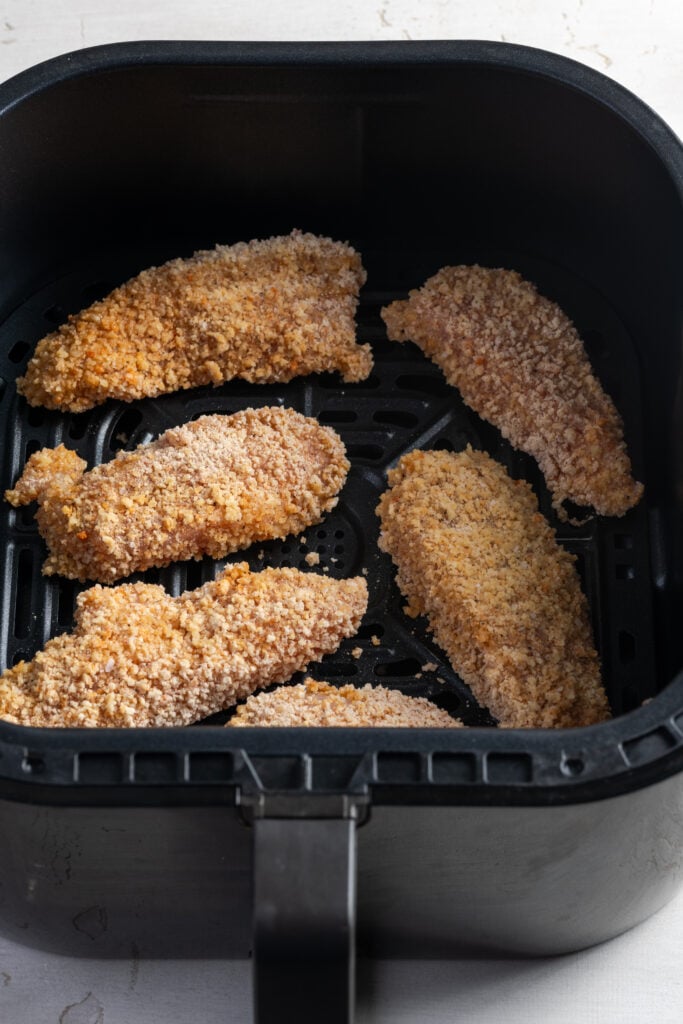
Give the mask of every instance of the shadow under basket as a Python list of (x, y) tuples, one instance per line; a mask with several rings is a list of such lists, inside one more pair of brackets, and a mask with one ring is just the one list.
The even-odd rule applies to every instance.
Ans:
[[(3, 432), (2, 489), (10, 487), (32, 451), (64, 442), (94, 465), (199, 415), (281, 403), (316, 417), (341, 433), (353, 466), (336, 510), (304, 538), (258, 545), (229, 559), (303, 568), (312, 550), (330, 576), (367, 575), (371, 601), (359, 634), (309, 672), (337, 684), (374, 682), (432, 699), (471, 727), (463, 730), (223, 729), (228, 712), (187, 729), (43, 730), (0, 724), (0, 932), (26, 944), (75, 956), (253, 956), (257, 1021), (350, 1021), (353, 1011), (354, 948), (374, 956), (446, 956), (494, 952), (549, 954), (575, 950), (617, 935), (659, 909), (679, 888), (683, 864), (683, 383), (682, 375), (683, 148), (667, 128), (641, 101), (596, 72), (548, 53), (501, 43), (441, 42), (369, 44), (135, 43), (84, 50), (40, 65), (0, 86), (0, 428)], [(457, 449), (481, 447), (531, 483), (562, 544), (576, 555), (614, 718), (596, 727), (559, 731), (495, 729), (429, 635), (426, 622), (406, 619), (390, 560), (377, 549), (376, 505), (395, 460), (413, 447)], [(369, 272), (358, 314), (358, 340), (371, 342), (377, 365), (368, 380), (350, 386), (331, 375), (260, 387), (237, 382), (69, 415), (29, 407), (14, 388), (38, 340), (62, 321), (145, 267), (205, 247), (288, 232), (294, 227), (352, 242)], [(517, 269), (570, 315), (584, 339), (594, 368), (622, 414), (635, 474), (646, 485), (643, 501), (621, 519), (593, 519), (578, 528), (556, 520), (538, 467), (468, 409), (416, 346), (388, 344), (378, 310), (447, 264), (473, 263)], [(40, 575), (45, 551), (30, 510), (5, 506), (0, 510), (0, 656), (3, 668), (34, 655), (50, 637), (70, 628), (79, 584)], [(207, 559), (141, 575), (175, 594), (213, 578), (221, 566)]]

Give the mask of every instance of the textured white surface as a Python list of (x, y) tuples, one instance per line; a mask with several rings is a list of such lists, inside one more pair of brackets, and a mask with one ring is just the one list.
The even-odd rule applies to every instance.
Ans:
[[(108, 42), (138, 39), (418, 39), (479, 38), (523, 43), (556, 51), (603, 71), (637, 93), (683, 136), (683, 7), (678, 0), (465, 0), (236, 0), (146, 0), (0, 0), (0, 81), (57, 53)], [(358, 1024), (576, 1024), (679, 1024), (683, 1017), (683, 895), (635, 931), (593, 950), (557, 959), (380, 962), (360, 964)], [(43, 954), (0, 939), (0, 1024), (227, 1024), (248, 1024), (250, 1017), (250, 969), (247, 963), (72, 960)]]
[(479, 39), (500, 40), (541, 47), (572, 57), (612, 76), (650, 104), (682, 135), (683, 131), (683, 11), (679, 0), (481, 0), (239, 0), (146, 0), (0, 0), (0, 80), (61, 52), (109, 42), (143, 39), (291, 40), (338, 39)]

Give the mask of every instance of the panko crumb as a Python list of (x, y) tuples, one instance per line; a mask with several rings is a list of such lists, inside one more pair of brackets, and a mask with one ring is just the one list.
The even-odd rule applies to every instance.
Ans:
[(620, 516), (639, 501), (644, 487), (633, 480), (620, 415), (595, 376), (576, 328), (558, 305), (540, 295), (532, 284), (513, 271), (475, 266), (444, 267), (404, 301), (394, 302), (381, 311), (391, 341), (413, 340), (441, 368), (449, 383), (458, 389), (467, 405), (496, 427), (516, 447), (535, 457), (553, 494), (553, 505), (560, 518), (568, 518), (562, 503), (567, 499), (580, 506), (591, 506), (601, 515)]
[(157, 440), (130, 452), (119, 452), (113, 460), (85, 473), (86, 463), (63, 445), (33, 453), (15, 487), (4, 495), (14, 507), (38, 500), (38, 527), (50, 550), (42, 572), (109, 583), (134, 572), (206, 555), (218, 559), (258, 541), (284, 537), (320, 521), (336, 504), (350, 466), (341, 440), (333, 430), (289, 408), (267, 407), (240, 411), (232, 415), (208, 415), (164, 433)]
[(252, 383), (284, 382), (315, 372), (338, 371), (347, 382), (367, 378), (373, 365), (370, 346), (356, 344), (355, 317), (359, 290), (366, 277), (359, 255), (347, 244), (293, 230), (290, 235), (220, 247), (145, 270), (41, 340), (17, 388), (30, 404), (72, 412), (84, 411), (110, 398), (128, 401), (207, 384), (217, 385), (237, 377)]
[(363, 648), (358, 646), (351, 649), (351, 654), (355, 659), (359, 659), (363, 653)]
[(375, 634), (373, 634), (370, 639), (373, 646), (377, 647), (380, 646), (381, 642), (380, 638)]
[(504, 468), (486, 454), (468, 448), (460, 453), (416, 450), (404, 456), (388, 475), (390, 487), (382, 496), (377, 511), (381, 519), (380, 548), (390, 554), (397, 567), (397, 582), (415, 614), (427, 614), (433, 635), (473, 694), (506, 727), (563, 727), (588, 725), (609, 718), (607, 698), (601, 683), (599, 662), (592, 641), (587, 602), (581, 590), (574, 557), (557, 543), (554, 532), (539, 511), (537, 500), (528, 482), (510, 479)]
[(279, 687), (274, 691), (249, 698), (246, 703), (238, 707), (232, 718), (225, 724), (229, 727), (371, 727), (454, 728), (462, 727), (462, 723), (426, 699), (407, 696), (398, 691), (368, 684), (361, 688), (348, 685), (337, 687), (308, 678), (302, 684)]
[(181, 726), (198, 721), (243, 699), (256, 689), (284, 681), (338, 647), (342, 640), (355, 634), (367, 605), (367, 586), (360, 577), (337, 581), (287, 568), (250, 572), (246, 563), (229, 566), (217, 579), (172, 599), (161, 586), (139, 583), (122, 585), (114, 588), (93, 587), (78, 596), (74, 632), (53, 638), (31, 662), (20, 662), (0, 676), (0, 718), (23, 725), (55, 727), (104, 726), (108, 727)]
[(304, 558), (305, 563), (311, 567), (319, 565), (320, 561), (320, 557), (319, 553), (311, 551), (307, 553)]
[(435, 662), (428, 662), (421, 666), (423, 672), (434, 672), (437, 670), (438, 666)]

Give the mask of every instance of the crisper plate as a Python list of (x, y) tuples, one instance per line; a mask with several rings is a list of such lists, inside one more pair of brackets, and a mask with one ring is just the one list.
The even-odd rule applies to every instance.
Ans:
[[(520, 252), (435, 252), (396, 264), (396, 254), (369, 252), (367, 266), (382, 267), (393, 288), (374, 292), (372, 270), (357, 315), (359, 340), (372, 343), (376, 363), (372, 375), (364, 382), (345, 386), (337, 375), (310, 377), (284, 385), (253, 385), (240, 381), (125, 404), (112, 402), (75, 416), (31, 407), (15, 393), (14, 379), (22, 374), (37, 341), (73, 312), (83, 308), (147, 265), (193, 250), (186, 240), (173, 251), (106, 255), (85, 261), (30, 297), (0, 328), (0, 372), (6, 384), (0, 403), (2, 430), (12, 443), (2, 471), (2, 489), (12, 485), (32, 451), (61, 443), (73, 448), (92, 466), (158, 436), (162, 431), (207, 413), (229, 413), (251, 406), (285, 404), (338, 430), (353, 465), (336, 510), (300, 537), (259, 544), (230, 556), (228, 561), (248, 560), (251, 568), (290, 566), (340, 577), (364, 573), (370, 590), (369, 609), (358, 634), (308, 671), (313, 677), (337, 683), (378, 683), (429, 698), (470, 725), (494, 725), (488, 713), (479, 707), (428, 632), (426, 620), (405, 617), (390, 558), (377, 549), (378, 521), (374, 511), (386, 483), (386, 473), (405, 452), (417, 447), (460, 450), (467, 444), (486, 450), (514, 475), (530, 481), (562, 544), (574, 554), (588, 600), (607, 690), (614, 715), (633, 709), (660, 689), (655, 667), (647, 519), (644, 502), (620, 519), (591, 519), (579, 528), (557, 521), (536, 462), (511, 447), (496, 430), (468, 409), (440, 372), (415, 346), (389, 343), (378, 311), (447, 263), (474, 262), (517, 269), (568, 312), (585, 341), (594, 368), (622, 414), (636, 478), (643, 480), (639, 370), (631, 340), (614, 312), (602, 296), (558, 266), (539, 262)], [(0, 657), (2, 668), (32, 657), (50, 637), (71, 628), (75, 596), (86, 586), (40, 573), (46, 549), (34, 523), (35, 506), (15, 510), (3, 501), (0, 512), (2, 575)], [(204, 558), (131, 577), (160, 583), (173, 595), (212, 579), (224, 563)], [(319, 553), (321, 563), (311, 569), (304, 559), (309, 552)], [(220, 724), (231, 714), (226, 711), (199, 724)], [(355, 245), (364, 256), (362, 240)]]

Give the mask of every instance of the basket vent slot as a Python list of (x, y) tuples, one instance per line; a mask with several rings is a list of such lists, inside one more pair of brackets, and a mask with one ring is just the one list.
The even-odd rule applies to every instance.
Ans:
[(175, 754), (168, 752), (145, 752), (136, 754), (134, 760), (135, 782), (145, 784), (166, 783), (176, 781), (178, 764)]
[(72, 623), (76, 597), (80, 587), (76, 581), (64, 579), (60, 583), (58, 594), (57, 621), (59, 626), (65, 628), (69, 627)]
[(396, 380), (396, 386), (403, 390), (416, 391), (425, 394), (441, 396), (447, 393), (448, 386), (443, 377), (432, 376), (425, 374), (400, 375)]
[(28, 505), (25, 505), (16, 510), (16, 515), (19, 526), (29, 529), (35, 529), (36, 525), (35, 514), (35, 507), (32, 503)]
[(22, 768), (25, 773), (35, 775), (42, 774), (46, 768), (46, 763), (44, 758), (42, 755), (27, 751), (22, 763)]
[(118, 420), (115, 425), (110, 438), (109, 447), (111, 451), (116, 452), (122, 449), (128, 445), (134, 432), (139, 426), (143, 420), (143, 416), (139, 409), (128, 408)]
[[(371, 374), (365, 379), (354, 383), (353, 387), (356, 392), (369, 389), (373, 390), (379, 387), (382, 383), (380, 377), (375, 374)], [(335, 375), (329, 375), (325, 374), (320, 377), (318, 381), (318, 386), (326, 390), (337, 390), (341, 387), (339, 377)]]
[(505, 784), (531, 783), (533, 777), (533, 764), (532, 757), (525, 753), (489, 753), (486, 758), (486, 776), (489, 783)]
[(204, 581), (203, 562), (199, 560), (191, 560), (187, 563), (186, 572), (186, 590), (193, 590), (203, 585)]
[(17, 584), (15, 600), (14, 621), (14, 638), (23, 639), (29, 636), (32, 616), (32, 591), (34, 554), (31, 549), (25, 548), (20, 551), (17, 562)]
[(438, 784), (455, 784), (470, 783), (476, 781), (477, 775), (477, 764), (476, 757), (471, 754), (461, 754), (437, 753), (432, 756), (432, 780)]
[(378, 461), (384, 456), (384, 449), (381, 445), (366, 443), (359, 443), (357, 444), (347, 444), (347, 453), (350, 459), (355, 459), (369, 461)]
[(377, 777), (379, 782), (394, 784), (420, 782), (422, 762), (419, 755), (409, 753), (389, 752), (379, 752), (377, 756)]
[(416, 426), (419, 421), (418, 417), (410, 412), (402, 410), (378, 410), (373, 415), (373, 421), (380, 424), (408, 428)]
[(421, 670), (421, 664), (416, 658), (407, 658), (390, 662), (386, 662), (380, 663), (375, 666), (375, 675), (379, 677), (415, 677)]
[(384, 635), (384, 626), (378, 623), (369, 623), (367, 624), (361, 625), (357, 632), (356, 637), (360, 639), (369, 639), (375, 636), (379, 638)]
[(20, 364), (31, 348), (31, 344), (24, 340), (18, 340), (11, 348), (8, 353), (8, 357), (11, 362), (16, 364)]
[(677, 744), (675, 739), (664, 727), (660, 727), (635, 739), (628, 741), (623, 744), (624, 755), (629, 763), (633, 766), (646, 763), (664, 755)]
[(250, 761), (258, 776), (262, 786), (266, 789), (289, 790), (302, 788), (305, 782), (303, 760), (298, 756), (250, 756)]
[(97, 785), (105, 783), (118, 783), (123, 781), (124, 760), (119, 753), (94, 753), (79, 753), (78, 758), (78, 778), (81, 783)]
[(223, 752), (196, 752), (190, 755), (190, 777), (193, 782), (223, 782), (233, 779), (233, 757), (231, 753)]
[(80, 440), (86, 435), (91, 415), (88, 411), (84, 413), (74, 414), (69, 418), (67, 429), (67, 433), (70, 439), (75, 440)]
[(453, 452), (455, 451), (455, 447), (453, 443), (450, 439), (443, 437), (445, 438), (438, 438), (431, 446), (431, 450)]
[(24, 455), (25, 461), (28, 461), (31, 455), (38, 451), (41, 447), (40, 442), (36, 439), (32, 438), (27, 440), (25, 446), (24, 451)]
[(430, 700), (438, 707), (448, 712), (452, 717), (459, 718), (463, 709), (460, 697), (452, 691), (444, 688), (443, 690), (430, 696)]
[(28, 424), (33, 427), (41, 427), (45, 421), (46, 417), (46, 411), (44, 408), (35, 406), (29, 406), (26, 415)]
[(236, 410), (229, 408), (219, 408), (221, 409), (209, 408), (204, 408), (194, 413), (188, 422), (194, 422), (207, 415), (217, 414), (224, 415), (233, 415)]
[(54, 304), (45, 309), (43, 313), (44, 319), (54, 326), (58, 326), (64, 322), (67, 318), (67, 313), (63, 307), (58, 304)]
[(358, 757), (330, 756), (317, 756), (312, 760), (313, 783), (316, 788), (331, 789), (343, 789), (347, 788), (355, 772), (359, 762)]
[(105, 281), (95, 281), (85, 286), (81, 291), (81, 297), (84, 308), (105, 297), (112, 289), (111, 284)]
[(319, 422), (323, 424), (345, 424), (357, 421), (358, 415), (355, 411), (349, 410), (341, 410), (327, 409), (320, 412), (318, 416)]
[(332, 678), (342, 678), (354, 676), (358, 674), (358, 669), (357, 664), (345, 662), (335, 662), (327, 663), (323, 661), (323, 666), (320, 673)]

